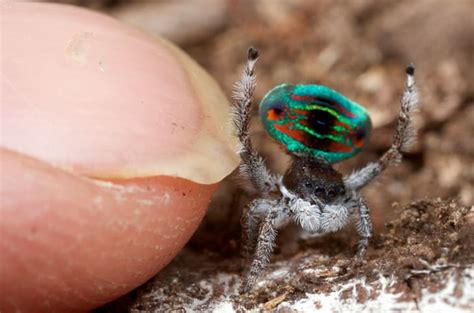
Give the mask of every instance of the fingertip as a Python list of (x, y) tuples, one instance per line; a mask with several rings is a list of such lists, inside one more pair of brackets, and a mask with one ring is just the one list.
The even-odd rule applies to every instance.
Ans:
[(170, 261), (186, 243), (199, 224), (215, 186), (197, 184), (180, 178), (160, 177), (109, 182), (91, 180), (68, 173), (39, 161), (2, 148), (0, 155), (2, 166), (0, 193), (2, 201), (0, 227), (0, 293), (5, 300), (0, 301), (2, 309), (20, 309), (24, 311), (36, 311), (40, 310), (61, 311), (89, 310), (118, 297), (146, 281)]

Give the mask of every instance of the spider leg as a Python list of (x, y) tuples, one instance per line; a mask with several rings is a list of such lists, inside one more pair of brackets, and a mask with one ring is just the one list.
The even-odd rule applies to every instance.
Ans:
[(247, 261), (253, 253), (255, 249), (258, 237), (259, 231), (259, 227), (263, 219), (270, 211), (276, 204), (276, 200), (260, 199), (256, 199), (246, 206), (242, 215), (241, 222), (242, 233), (241, 234), (241, 253), (244, 258), (244, 261)]
[(411, 63), (406, 70), (406, 75), (405, 90), (401, 99), (401, 110), (399, 114), (396, 130), (393, 139), (392, 145), (378, 161), (369, 163), (364, 167), (354, 172), (350, 175), (344, 178), (344, 182), (347, 188), (351, 190), (359, 190), (369, 183), (381, 173), (385, 169), (389, 166), (399, 164), (402, 158), (403, 152), (407, 152), (412, 144), (416, 136), (412, 114), (416, 109), (418, 105), (418, 93), (416, 87), (414, 76), (414, 67)]
[(369, 243), (369, 241), (372, 236), (372, 224), (367, 204), (360, 194), (354, 191), (348, 194), (347, 194), (340, 204), (326, 205), (322, 207), (321, 216), (321, 222), (320, 233), (324, 233), (335, 232), (343, 228), (350, 220), (356, 211), (358, 219), (356, 224), (357, 228), (357, 231), (361, 238), (358, 243), (358, 247), (356, 257), (357, 262), (361, 262)]
[(253, 92), (256, 85), (254, 70), (255, 64), (258, 58), (258, 51), (253, 48), (249, 48), (247, 62), (243, 73), (239, 81), (234, 85), (233, 98), (235, 103), (233, 109), (233, 121), (237, 131), (237, 136), (241, 144), (239, 151), (239, 155), (242, 161), (239, 167), (239, 171), (242, 176), (249, 179), (257, 190), (261, 192), (266, 193), (277, 190), (279, 179), (268, 170), (263, 159), (252, 146), (249, 131), (249, 126)]
[(356, 258), (357, 264), (362, 262), (371, 237), (372, 237), (373, 230), (372, 225), (369, 209), (365, 200), (359, 195), (357, 195), (359, 200), (358, 211), (358, 220), (356, 226), (357, 226), (357, 230), (361, 238), (358, 243)]
[(282, 206), (275, 206), (268, 214), (260, 225), (257, 244), (254, 257), (249, 271), (242, 287), (242, 292), (246, 292), (250, 291), (260, 274), (265, 268), (269, 261), (273, 251), (274, 243), (277, 233), (277, 228), (278, 222), (287, 217), (287, 212), (281, 210)]

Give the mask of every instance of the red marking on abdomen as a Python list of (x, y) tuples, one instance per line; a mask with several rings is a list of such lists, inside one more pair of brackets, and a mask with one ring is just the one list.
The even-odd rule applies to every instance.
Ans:
[(352, 143), (352, 144), (358, 148), (362, 148), (363, 145), (365, 140), (365, 137), (361, 137), (360, 139), (357, 139), (354, 135), (351, 141)]
[(347, 134), (344, 134), (345, 139), (346, 138), (350, 138), (352, 144), (357, 148), (362, 148), (363, 145), (366, 138), (364, 137), (359, 138), (361, 139), (357, 139), (357, 137), (354, 130), (353, 130), (346, 124), (339, 121), (336, 121), (335, 124), (336, 125), (344, 127), (349, 132), (350, 136), (347, 136)]
[(314, 96), (301, 96), (293, 94), (292, 95), (291, 93), (290, 98), (297, 101), (319, 101), (328, 103), (328, 104), (333, 106), (341, 113), (351, 118), (355, 118), (356, 117), (354, 113), (347, 111), (346, 109), (336, 102), (326, 99)]
[(316, 97), (312, 96), (301, 96), (293, 94), (290, 95), (290, 96), (293, 100), (300, 101), (307, 101), (312, 100)]
[(331, 102), (331, 104), (335, 106), (339, 112), (341, 112), (345, 115), (351, 118), (355, 118), (356, 117), (353, 113), (348, 111), (343, 107), (337, 103), (335, 102)]
[(308, 111), (306, 110), (296, 109), (291, 110), (295, 113), (306, 116), (308, 113)]
[(281, 132), (298, 141), (304, 143), (305, 133), (305, 132), (301, 130), (297, 130), (289, 129), (287, 126), (279, 124), (274, 124), (275, 128)]
[(349, 153), (353, 151), (352, 147), (342, 144), (336, 141), (332, 141), (330, 146), (328, 147), (330, 152), (344, 152)]
[(337, 120), (335, 120), (335, 125), (343, 127), (351, 133), (353, 133), (352, 129), (346, 124)]
[(310, 127), (307, 119), (301, 119), (300, 121), (299, 119), (299, 124), (304, 125), (302, 126)]
[(278, 115), (273, 108), (267, 111), (267, 119), (272, 121), (277, 120), (281, 120), (283, 117), (283, 115), (281, 111)]

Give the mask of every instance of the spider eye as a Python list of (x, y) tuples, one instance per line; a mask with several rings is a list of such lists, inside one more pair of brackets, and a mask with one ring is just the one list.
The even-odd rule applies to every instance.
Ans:
[(304, 182), (306, 183), (304, 184), (306, 188), (311, 189), (313, 188), (313, 184), (309, 181), (306, 181), (308, 182)]
[(332, 197), (336, 196), (337, 193), (336, 190), (332, 189), (331, 188), (328, 192), (328, 196)]
[(324, 188), (320, 187), (316, 187), (314, 191), (314, 193), (320, 195), (324, 193)]

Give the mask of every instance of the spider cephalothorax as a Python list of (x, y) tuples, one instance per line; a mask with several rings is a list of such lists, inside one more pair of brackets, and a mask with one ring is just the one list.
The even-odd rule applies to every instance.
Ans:
[(417, 108), (418, 97), (413, 76), (414, 68), (411, 64), (407, 69), (406, 88), (401, 100), (401, 109), (396, 130), (391, 147), (379, 160), (371, 163), (347, 176), (343, 176), (333, 168), (330, 164), (352, 157), (363, 149), (367, 143), (371, 130), (371, 123), (367, 111), (361, 106), (328, 87), (317, 85), (280, 85), (271, 90), (263, 99), (259, 108), (259, 114), (266, 129), (273, 138), (279, 141), (292, 158), (289, 168), (283, 176), (272, 174), (266, 166), (263, 159), (252, 146), (249, 134), (249, 126), (252, 97), (255, 85), (254, 67), (259, 54), (251, 47), (248, 52), (248, 61), (240, 81), (236, 84), (234, 94), (235, 105), (233, 119), (241, 145), (239, 153), (242, 160), (240, 167), (240, 175), (250, 180), (261, 196), (246, 206), (242, 219), (242, 249), (245, 256), (252, 258), (252, 264), (243, 285), (244, 292), (250, 290), (261, 272), (269, 261), (278, 228), (292, 221), (310, 233), (321, 234), (337, 231), (345, 226), (354, 215), (357, 219), (357, 230), (360, 236), (356, 260), (361, 261), (372, 235), (372, 227), (368, 208), (359, 191), (368, 184), (390, 165), (396, 165), (401, 161), (402, 153), (408, 150), (415, 135), (411, 113)]
[(321, 160), (310, 157), (294, 157), (291, 165), (283, 177), (283, 184), (296, 195), (302, 198), (307, 199), (312, 203), (315, 204), (319, 202), (328, 203), (345, 194), (345, 189), (342, 177), (342, 175), (325, 162)]

